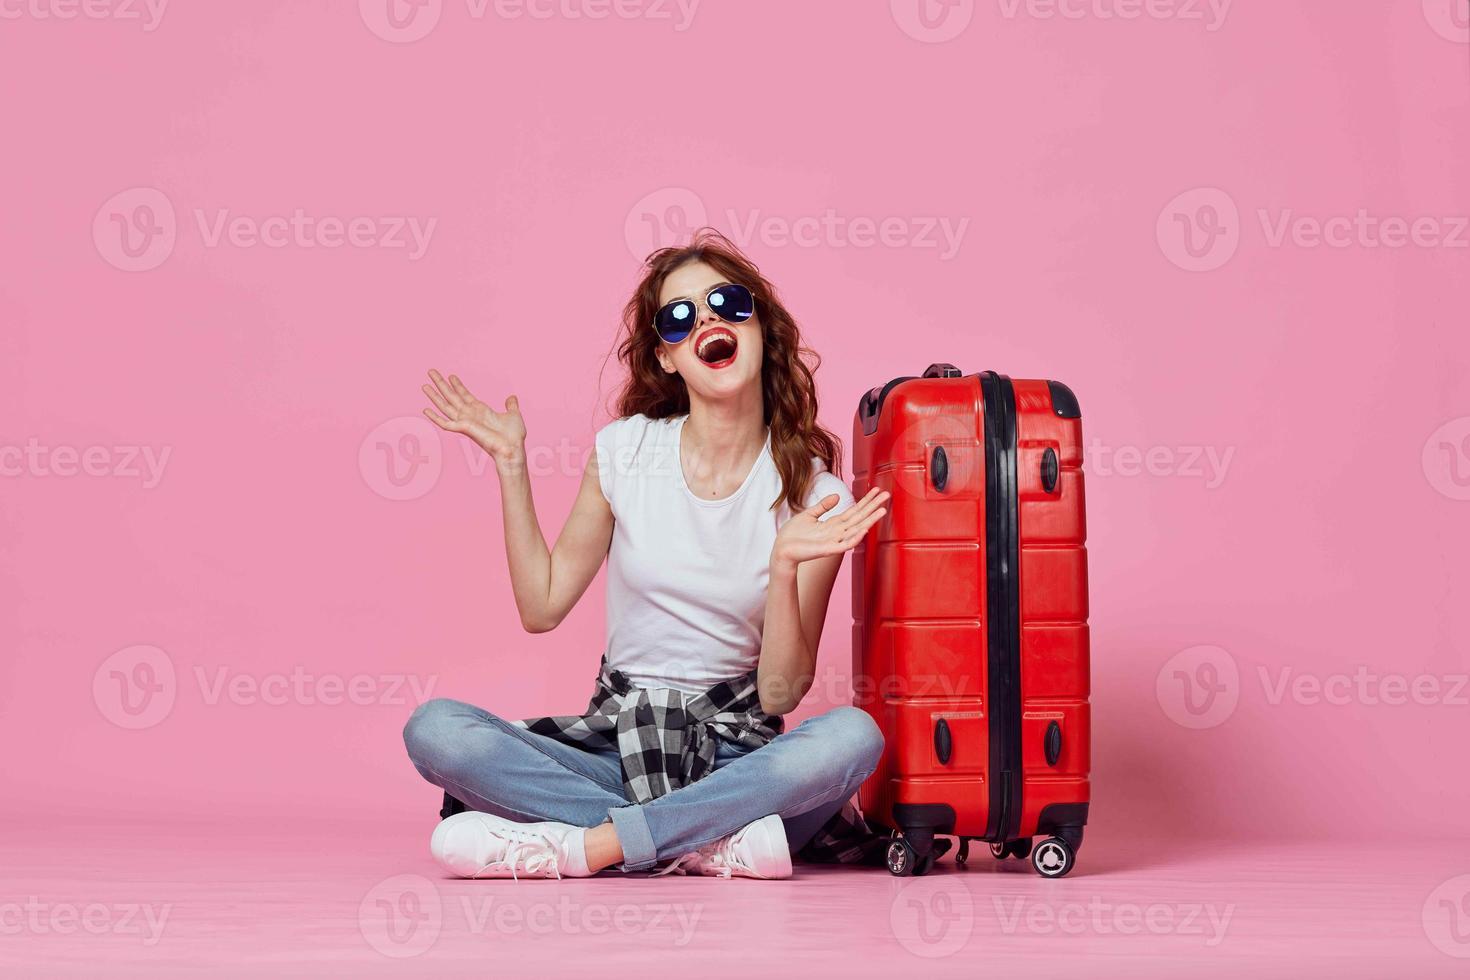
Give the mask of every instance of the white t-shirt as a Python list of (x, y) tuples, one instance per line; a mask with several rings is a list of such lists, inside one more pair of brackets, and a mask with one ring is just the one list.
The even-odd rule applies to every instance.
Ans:
[[(680, 436), (687, 414), (656, 420), (640, 414), (613, 421), (596, 432), (596, 448), (602, 492), (612, 507), (615, 523), (608, 561), (606, 613), (608, 663), (625, 672), (634, 686), (671, 688), (696, 694), (721, 681), (736, 677), (756, 667), (761, 645), (771, 552), (778, 528), (794, 513), (788, 505), (768, 509), (783, 485), (771, 453), (769, 426), (764, 447), (741, 486), (723, 499), (700, 499), (687, 487), (680, 459)], [(814, 479), (802, 509), (835, 492), (842, 499), (820, 519), (828, 519), (855, 503), (851, 490), (814, 455)]]

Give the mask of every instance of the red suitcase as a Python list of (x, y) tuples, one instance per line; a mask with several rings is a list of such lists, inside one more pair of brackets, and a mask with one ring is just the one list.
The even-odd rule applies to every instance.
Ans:
[(950, 844), (936, 834), (959, 838), (958, 862), (967, 859), (970, 840), (989, 841), (992, 856), (1027, 858), (1044, 877), (1061, 877), (1073, 868), (1087, 818), (1090, 786), (1089, 635), (1080, 410), (1071, 390), (1056, 381), (1011, 379), (993, 372), (967, 374), (941, 362), (917, 377), (899, 377), (864, 394), (855, 416), (853, 445), (854, 493), (860, 499), (873, 485), (889, 490), (888, 513), (853, 552), (854, 703), (870, 712), (885, 734), (886, 746), (878, 768), (859, 790), (860, 803), (869, 822), (894, 832), (887, 856), (893, 874), (924, 874)]

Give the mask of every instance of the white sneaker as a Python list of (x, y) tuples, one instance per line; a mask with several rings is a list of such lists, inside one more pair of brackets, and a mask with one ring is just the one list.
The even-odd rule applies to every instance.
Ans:
[(477, 878), (561, 877), (568, 862), (567, 835), (582, 832), (581, 828), (558, 822), (519, 823), (493, 814), (475, 811), (463, 811), (444, 819), (434, 830), (430, 844), (431, 855), (444, 869), (460, 877)]
[(792, 861), (783, 822), (778, 814), (771, 814), (754, 821), (738, 831), (695, 851), (687, 853), (653, 875), (658, 876), (676, 871), (680, 874), (694, 873), (729, 878), (733, 875), (762, 879), (784, 879), (792, 876)]

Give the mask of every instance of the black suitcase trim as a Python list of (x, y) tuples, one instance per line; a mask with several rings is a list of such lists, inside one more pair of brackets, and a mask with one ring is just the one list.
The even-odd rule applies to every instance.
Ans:
[(990, 806), (985, 839), (1002, 843), (1018, 837), (1022, 808), (1020, 657), (1019, 514), (1016, 405), (1014, 389), (1010, 377), (987, 371), (979, 374), (983, 406), (986, 489), (985, 503), (988, 703), (990, 754)]

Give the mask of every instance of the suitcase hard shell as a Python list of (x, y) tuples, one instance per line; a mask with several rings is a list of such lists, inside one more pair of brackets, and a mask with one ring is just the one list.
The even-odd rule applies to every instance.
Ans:
[(1087, 583), (1080, 409), (1070, 389), (1056, 381), (1011, 379), (991, 371), (966, 374), (943, 363), (930, 366), (921, 377), (899, 377), (863, 395), (854, 419), (854, 495), (860, 499), (873, 485), (889, 490), (888, 512), (854, 551), (852, 582), (854, 703), (870, 713), (886, 736), (880, 765), (858, 792), (868, 822), (894, 832), (887, 856), (893, 874), (923, 874), (950, 844), (935, 835), (957, 836), (962, 863), (972, 840), (987, 841), (993, 856), (1027, 858), (1044, 877), (1061, 877), (1073, 868), (1087, 818), (1090, 793), (1090, 682)]

